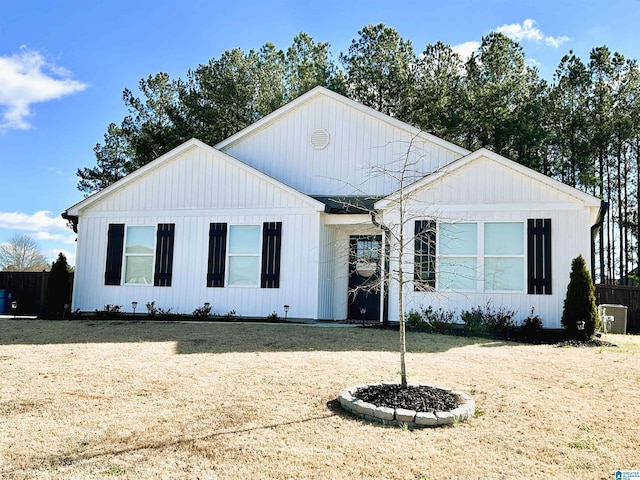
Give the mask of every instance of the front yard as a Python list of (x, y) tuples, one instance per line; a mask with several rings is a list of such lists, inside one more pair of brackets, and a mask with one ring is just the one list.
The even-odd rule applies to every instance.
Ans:
[(429, 383), (471, 393), (477, 404), (476, 417), (452, 427), (411, 431), (364, 423), (327, 407), (344, 386), (399, 379), (398, 332), (356, 328), (321, 328), (299, 325), (259, 325), (236, 323), (133, 323), (102, 321), (50, 322), (30, 320), (0, 320), (0, 479), (37, 478), (201, 478), (337, 478), (460, 479), (545, 478), (613, 479), (615, 470), (640, 470), (640, 337), (606, 335), (617, 347), (581, 348), (518, 344), (480, 339), (408, 333), (408, 381)]

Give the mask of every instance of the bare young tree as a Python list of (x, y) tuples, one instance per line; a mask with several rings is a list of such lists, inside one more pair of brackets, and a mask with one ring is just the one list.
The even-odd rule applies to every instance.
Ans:
[[(429, 172), (422, 171), (423, 152), (421, 152), (419, 135), (414, 135), (407, 143), (402, 154), (382, 166), (375, 165), (368, 167), (371, 176), (381, 176), (395, 185), (397, 192), (385, 198), (387, 203), (385, 215), (373, 208), (367, 209), (359, 205), (353, 205), (343, 201), (344, 207), (352, 207), (369, 214), (375, 227), (384, 233), (384, 241), (379, 253), (376, 257), (381, 259), (380, 275), (370, 276), (371, 280), (351, 289), (350, 294), (354, 295), (359, 291), (381, 291), (383, 285), (394, 286), (393, 291), (396, 296), (399, 327), (399, 342), (401, 385), (407, 387), (406, 356), (406, 313), (405, 290), (410, 287), (418, 291), (434, 292), (435, 283), (429, 275), (435, 276), (435, 264), (426, 269), (426, 264), (434, 259), (423, 258), (416, 266), (414, 254), (407, 256), (408, 252), (413, 252), (417, 242), (430, 245), (425, 248), (435, 250), (435, 219), (433, 213), (429, 216), (431, 220), (424, 220), (428, 206), (415, 197), (420, 192), (408, 187)], [(420, 218), (420, 228), (411, 226)]]
[(14, 234), (6, 243), (0, 244), (0, 270), (20, 272), (37, 271), (42, 271), (48, 269), (49, 265), (38, 244), (32, 237), (26, 234)]

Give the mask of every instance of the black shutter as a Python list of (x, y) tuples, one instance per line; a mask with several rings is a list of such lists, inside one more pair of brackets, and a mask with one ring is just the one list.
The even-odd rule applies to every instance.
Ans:
[(279, 288), (280, 272), (281, 240), (282, 222), (265, 222), (263, 225), (262, 264), (261, 281), (261, 288)]
[(551, 257), (551, 219), (528, 219), (527, 263), (528, 275), (528, 294), (552, 294)]
[(210, 223), (209, 239), (208, 258), (207, 283), (207, 287), (224, 287), (225, 277), (226, 253), (227, 223)]
[(108, 232), (107, 247), (105, 274), (105, 285), (120, 285), (122, 268), (123, 247), (124, 237), (124, 224), (109, 224)]
[(171, 286), (172, 278), (172, 268), (174, 244), (174, 238), (175, 224), (158, 224), (157, 232), (156, 245), (155, 271), (154, 280), (154, 286)]
[(432, 220), (415, 220), (414, 243), (414, 290), (419, 291), (424, 289), (424, 287), (435, 287), (435, 268), (436, 254), (435, 256), (436, 241), (435, 222)]

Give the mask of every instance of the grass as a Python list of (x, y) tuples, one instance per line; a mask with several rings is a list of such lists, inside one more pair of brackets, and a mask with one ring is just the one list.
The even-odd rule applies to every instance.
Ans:
[(0, 320), (0, 479), (33, 478), (204, 479), (231, 478), (344, 478), (451, 479), (554, 478), (609, 479), (617, 469), (640, 470), (637, 440), (640, 435), (640, 337), (605, 336), (619, 347), (591, 348), (564, 348), (415, 333), (408, 333), (408, 372), (410, 382), (425, 382), (470, 392), (479, 406), (475, 417), (452, 427), (418, 430), (384, 427), (362, 422), (326, 407), (346, 385), (399, 379), (398, 332), (353, 328), (317, 328), (299, 325), (272, 325), (94, 321), (60, 322)]

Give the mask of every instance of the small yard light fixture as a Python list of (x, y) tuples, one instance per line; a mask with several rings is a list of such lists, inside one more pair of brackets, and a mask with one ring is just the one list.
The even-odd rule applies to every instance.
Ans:
[(17, 301), (13, 301), (12, 303), (11, 301), (11, 308), (13, 312), (14, 316), (14, 320), (16, 317), (17, 310), (18, 306), (18, 302)]
[(136, 301), (132, 301), (133, 316), (134, 314), (135, 316), (135, 312), (138, 305), (138, 302)]
[(210, 302), (204, 302), (204, 307), (207, 309), (211, 308), (210, 307)]
[(585, 321), (578, 321), (576, 322), (577, 330), (579, 331), (583, 331), (585, 327)]
[(287, 319), (287, 317), (290, 306), (286, 304), (285, 304), (283, 308), (284, 308), (285, 316), (285, 322)]
[(366, 313), (366, 307), (360, 307), (360, 311), (362, 322), (363, 327), (365, 322), (364, 317)]

